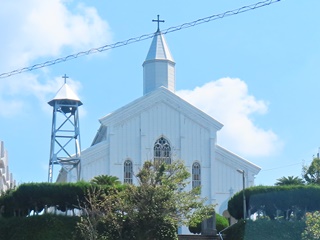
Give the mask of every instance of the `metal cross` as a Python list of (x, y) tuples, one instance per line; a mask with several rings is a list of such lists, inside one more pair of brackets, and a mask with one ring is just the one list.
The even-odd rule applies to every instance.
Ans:
[(160, 20), (159, 17), (159, 15), (157, 15), (157, 20), (152, 20), (152, 22), (157, 22), (157, 28), (158, 26), (157, 32), (161, 31), (160, 30), (160, 22), (166, 22), (164, 20)]
[(64, 76), (61, 77), (64, 78), (64, 83), (66, 83), (66, 79), (69, 78), (65, 73)]

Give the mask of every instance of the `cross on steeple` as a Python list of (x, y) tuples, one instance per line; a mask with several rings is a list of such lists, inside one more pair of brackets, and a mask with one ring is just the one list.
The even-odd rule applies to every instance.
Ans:
[(66, 83), (66, 79), (69, 78), (65, 73), (64, 76), (61, 77), (64, 78), (64, 83)]
[(157, 15), (157, 19), (156, 20), (152, 20), (152, 22), (157, 22), (157, 28), (158, 26), (157, 31), (158, 33), (160, 30), (160, 22), (166, 22), (164, 20), (160, 20), (159, 17), (159, 15)]

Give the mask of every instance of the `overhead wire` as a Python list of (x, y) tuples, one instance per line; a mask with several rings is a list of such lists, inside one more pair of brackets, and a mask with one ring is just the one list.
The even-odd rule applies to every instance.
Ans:
[(299, 165), (303, 166), (304, 163), (302, 162), (298, 162), (296, 163), (290, 164), (277, 167), (268, 169), (262, 169), (261, 171), (265, 172), (266, 171), (270, 171), (280, 169), (289, 167)]
[[(150, 34), (145, 34), (138, 37), (134, 37), (126, 40), (117, 42), (112, 44), (108, 44), (97, 48), (92, 48), (86, 51), (83, 51), (63, 57), (32, 65), (32, 66), (22, 68), (0, 74), (0, 78), (6, 78), (18, 74), (29, 71), (31, 71), (45, 67), (68, 61), (84, 56), (105, 51), (116, 48), (131, 44), (149, 39), (153, 37), (155, 33), (148, 33)], [(282, 0), (267, 0), (265, 1), (261, 1), (254, 4), (248, 5), (232, 10), (227, 11), (223, 13), (213, 15), (206, 17), (190, 22), (181, 24), (177, 26), (171, 27), (161, 31), (162, 34), (166, 34), (170, 33), (202, 24), (227, 17), (235, 15), (267, 6)]]
[(305, 166), (309, 166), (307, 165), (311, 164), (312, 161), (308, 161), (302, 160), (303, 161), (292, 163), (293, 164), (284, 165), (272, 168), (266, 169), (264, 169), (260, 170), (264, 172), (267, 171), (277, 170), (280, 169), (290, 167), (298, 165), (301, 165), (302, 167)]

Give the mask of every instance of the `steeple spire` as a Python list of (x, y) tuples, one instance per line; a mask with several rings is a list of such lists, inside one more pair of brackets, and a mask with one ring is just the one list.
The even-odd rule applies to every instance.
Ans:
[(151, 20), (158, 23), (158, 29), (155, 33), (150, 47), (146, 58), (143, 64), (144, 73), (143, 77), (144, 85), (144, 94), (148, 93), (155, 90), (160, 87), (165, 87), (174, 93), (175, 89), (175, 63), (165, 39), (160, 30), (159, 25), (160, 22), (164, 22), (164, 20), (160, 20), (158, 15), (156, 20)]

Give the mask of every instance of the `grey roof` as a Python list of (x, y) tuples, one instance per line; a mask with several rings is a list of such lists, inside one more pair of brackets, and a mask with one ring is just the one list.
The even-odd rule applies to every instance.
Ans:
[(51, 106), (53, 106), (55, 101), (62, 100), (67, 100), (72, 101), (79, 102), (79, 106), (83, 104), (79, 98), (68, 85), (69, 84), (65, 83), (64, 84), (58, 91), (55, 97), (50, 101), (47, 103)]
[(157, 31), (154, 36), (148, 53), (146, 58), (145, 61), (152, 60), (168, 60), (174, 62), (174, 60), (172, 56), (168, 47), (165, 39), (160, 31)]

